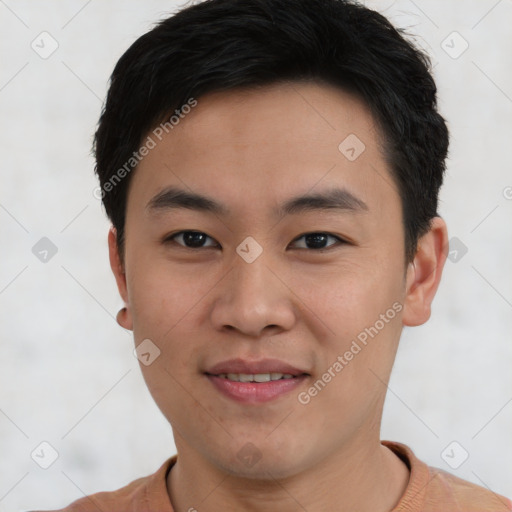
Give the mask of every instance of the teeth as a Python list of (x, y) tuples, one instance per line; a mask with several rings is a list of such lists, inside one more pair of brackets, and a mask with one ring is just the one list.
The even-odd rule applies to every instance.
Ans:
[(239, 382), (259, 382), (259, 383), (279, 380), (284, 379), (290, 379), (295, 377), (291, 374), (275, 373), (249, 374), (236, 374), (230, 373), (228, 374), (219, 374), (218, 376), (232, 381)]

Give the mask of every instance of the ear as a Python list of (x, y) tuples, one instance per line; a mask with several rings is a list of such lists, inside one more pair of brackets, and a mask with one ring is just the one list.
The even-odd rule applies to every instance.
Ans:
[(116, 281), (119, 293), (125, 304), (126, 311), (121, 310), (117, 317), (117, 320), (120, 325), (126, 329), (132, 330), (133, 326), (128, 296), (125, 270), (119, 252), (117, 241), (117, 230), (112, 226), (109, 231), (108, 236), (109, 255), (110, 265)]
[(413, 261), (408, 265), (406, 280), (406, 294), (404, 302), (403, 324), (407, 326), (417, 326), (423, 324), (431, 317), (431, 304), (437, 291), (448, 252), (448, 236), (446, 224), (442, 218), (436, 217), (432, 220), (430, 230), (418, 242), (417, 251)]

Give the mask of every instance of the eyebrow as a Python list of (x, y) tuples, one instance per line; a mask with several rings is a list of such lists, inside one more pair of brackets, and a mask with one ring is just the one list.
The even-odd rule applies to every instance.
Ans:
[[(280, 218), (289, 215), (312, 211), (325, 211), (330, 210), (349, 211), (354, 213), (368, 211), (369, 209), (366, 203), (344, 188), (334, 188), (321, 192), (299, 196), (289, 199), (275, 210), (274, 214)], [(154, 196), (148, 203), (146, 207), (150, 214), (177, 209), (187, 209), (210, 213), (221, 216), (228, 216), (231, 212), (226, 206), (211, 198), (172, 186), (164, 189)]]

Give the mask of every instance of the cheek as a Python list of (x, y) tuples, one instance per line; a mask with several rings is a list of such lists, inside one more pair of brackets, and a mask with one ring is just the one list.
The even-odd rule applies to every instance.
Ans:
[[(347, 340), (356, 336), (366, 328), (371, 326), (397, 302), (401, 303), (403, 296), (402, 275), (397, 269), (386, 265), (382, 262), (376, 265), (367, 265), (362, 261), (356, 266), (341, 268), (315, 288), (311, 287), (310, 295), (312, 308), (331, 329), (330, 335), (337, 340)], [(388, 316), (396, 317), (396, 311), (392, 310)]]
[(139, 257), (139, 264), (135, 266), (135, 272), (129, 276), (128, 284), (131, 310), (134, 318), (134, 329), (135, 339), (139, 340), (139, 335), (145, 337), (155, 336), (161, 337), (179, 328), (180, 323), (186, 321), (187, 314), (205, 293), (205, 283), (189, 272), (185, 272), (177, 266), (155, 258), (146, 257), (146, 259)]
[(387, 323), (379, 318), (375, 320), (371, 314), (367, 322), (363, 318), (347, 315), (339, 318), (336, 327), (340, 333), (350, 331), (355, 335), (329, 337), (326, 341), (319, 371), (301, 399), (311, 401), (305, 408), (313, 417), (321, 419), (323, 432), (336, 432), (341, 435), (356, 431), (362, 424), (378, 422), (378, 412), (385, 398), (386, 388), (396, 352), (401, 325), (399, 318), (394, 309), (390, 309), (387, 318)]
[(177, 271), (172, 273), (164, 268), (148, 264), (147, 268), (138, 267), (138, 274), (131, 281), (131, 304), (133, 319), (133, 334), (137, 345), (146, 339), (150, 339), (159, 350), (159, 356), (149, 365), (140, 364), (143, 377), (154, 400), (166, 418), (172, 419), (174, 428), (180, 429), (181, 422), (186, 429), (187, 419), (198, 413), (194, 409), (196, 405), (186, 390), (191, 389), (191, 384), (196, 375), (197, 354), (199, 347), (194, 341), (194, 327), (191, 323), (197, 314), (198, 300), (197, 296), (201, 291), (190, 278), (178, 277)]
[(167, 387), (161, 391), (162, 397), (169, 392), (168, 386), (177, 387), (172, 395), (177, 397), (182, 389), (179, 385), (188, 386), (191, 378), (195, 376), (197, 363), (204, 348), (202, 341), (207, 338), (208, 329), (200, 331), (201, 327), (207, 325), (207, 317), (206, 298), (217, 280), (199, 273), (194, 265), (181, 266), (154, 258), (146, 257), (147, 261), (142, 260), (129, 282), (134, 338), (137, 344), (148, 338), (160, 349), (160, 354), (155, 363), (155, 368), (141, 366), (152, 393), (159, 394), (163, 381)]
[[(377, 265), (372, 268), (365, 266), (348, 272), (340, 273), (338, 279), (332, 279), (322, 287), (322, 292), (315, 295), (318, 314), (329, 327), (329, 333), (322, 341), (323, 349), (320, 379), (330, 381), (321, 393), (324, 408), (334, 404), (344, 408), (350, 408), (358, 403), (369, 403), (384, 392), (385, 387), (379, 379), (386, 381), (391, 370), (397, 348), (402, 326), (401, 322), (402, 300), (400, 281), (402, 274), (394, 268)], [(337, 411), (333, 409), (333, 416), (336, 417)]]

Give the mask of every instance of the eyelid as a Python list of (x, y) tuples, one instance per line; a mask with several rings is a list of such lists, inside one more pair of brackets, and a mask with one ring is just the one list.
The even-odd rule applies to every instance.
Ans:
[[(341, 245), (347, 245), (352, 243), (344, 238), (326, 231), (308, 231), (296, 237), (292, 242), (293, 243), (308, 235), (319, 234), (337, 239), (337, 243), (331, 245), (324, 248), (314, 249), (306, 248), (298, 248), (301, 250), (312, 252), (325, 252), (340, 246)], [(185, 230), (179, 231), (167, 236), (163, 238), (163, 243), (177, 243), (178, 246), (182, 248), (194, 251), (216, 248), (214, 245), (195, 248), (186, 246), (175, 242), (174, 238), (185, 233), (197, 233), (206, 235), (206, 237), (216, 242), (218, 248), (220, 245), (214, 238), (201, 231), (190, 229), (192, 230)]]
[(175, 238), (185, 233), (196, 233), (206, 235), (206, 237), (214, 241), (219, 246), (220, 244), (212, 237), (201, 231), (190, 229), (192, 230), (182, 230), (169, 235), (165, 237), (162, 242), (165, 244), (168, 243), (176, 243), (180, 247), (184, 249), (193, 250), (207, 249), (216, 248), (214, 245), (196, 248), (186, 246), (179, 243), (175, 242)]
[(333, 238), (337, 240), (337, 243), (328, 246), (323, 248), (315, 249), (311, 249), (306, 247), (304, 248), (298, 248), (301, 250), (305, 250), (311, 252), (325, 252), (340, 246), (341, 245), (348, 244), (349, 242), (341, 237), (325, 231), (310, 231), (300, 235), (293, 240), (292, 243), (296, 242), (301, 239), (308, 235), (318, 234)]

